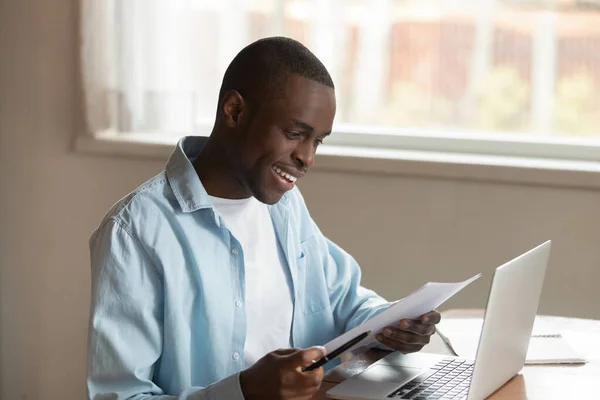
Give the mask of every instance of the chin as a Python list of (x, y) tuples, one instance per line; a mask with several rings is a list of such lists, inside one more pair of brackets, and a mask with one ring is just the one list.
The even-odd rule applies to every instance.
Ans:
[(281, 199), (283, 195), (283, 193), (256, 193), (255, 198), (261, 202), (266, 204), (271, 205), (278, 203)]
[(269, 169), (267, 176), (259, 180), (251, 181), (252, 182), (249, 186), (254, 197), (261, 202), (266, 204), (271, 205), (278, 203), (286, 192), (290, 190), (286, 190), (282, 187), (279, 187), (273, 183), (271, 170)]

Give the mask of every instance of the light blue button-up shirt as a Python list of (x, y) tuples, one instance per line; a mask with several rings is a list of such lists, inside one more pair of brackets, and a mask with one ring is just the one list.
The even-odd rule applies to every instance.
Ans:
[[(191, 162), (202, 150), (206, 138), (188, 137), (179, 142), (164, 171), (141, 186), (112, 207), (90, 239), (92, 293), (88, 348), (87, 382), (90, 399), (244, 399), (239, 384), (239, 371), (243, 369), (246, 326), (244, 261), (242, 248), (212, 204)], [(352, 257), (324, 236), (311, 218), (299, 190), (295, 188), (284, 195), (278, 203), (269, 207), (278, 240), (283, 250), (292, 284), (293, 314), (290, 341), (293, 347), (304, 348), (325, 343), (386, 308), (389, 304), (373, 292), (360, 286), (360, 269)]]

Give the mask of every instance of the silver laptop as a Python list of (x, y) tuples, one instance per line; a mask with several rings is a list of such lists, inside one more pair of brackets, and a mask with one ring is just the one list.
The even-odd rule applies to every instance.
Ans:
[(524, 364), (541, 292), (551, 247), (551, 240), (510, 261), (495, 270), (490, 290), (479, 344), (475, 360), (465, 360), (460, 358), (423, 353), (404, 355), (398, 352), (391, 353), (365, 370), (326, 392), (329, 398), (349, 400), (386, 399), (437, 399), (441, 400), (456, 399), (481, 400), (489, 396), (519, 372)]

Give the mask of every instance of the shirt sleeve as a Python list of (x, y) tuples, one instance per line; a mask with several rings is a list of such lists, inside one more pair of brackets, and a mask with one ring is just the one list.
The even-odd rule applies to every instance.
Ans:
[(88, 339), (87, 379), (88, 398), (95, 400), (134, 400), (157, 399), (202, 400), (223, 399), (244, 400), (237, 373), (207, 387), (191, 387), (175, 396), (168, 396), (152, 380), (154, 366), (162, 354), (163, 306), (162, 277), (143, 247), (120, 222), (110, 218), (90, 238), (92, 284), (90, 319)]
[(331, 304), (337, 324), (343, 327), (343, 331), (348, 331), (388, 308), (390, 303), (373, 291), (361, 286), (361, 270), (354, 258), (329, 239), (324, 238), (328, 254), (325, 270)]
[(345, 332), (355, 327), (389, 307), (390, 303), (373, 291), (361, 286), (361, 269), (353, 257), (332, 241), (324, 236), (310, 215), (299, 189), (295, 188), (291, 198), (298, 218), (297, 222), (302, 230), (300, 237), (315, 237), (319, 259), (323, 266), (329, 298), (333, 313), (335, 324), (338, 331)]

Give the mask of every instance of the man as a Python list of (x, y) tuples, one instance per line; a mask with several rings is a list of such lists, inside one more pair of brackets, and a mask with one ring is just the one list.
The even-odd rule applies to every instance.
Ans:
[[(311, 168), (317, 147), (331, 131), (336, 107), (334, 85), (325, 67), (307, 48), (288, 38), (267, 38), (247, 46), (235, 58), (226, 71), (219, 96), (216, 122), (209, 138), (190, 137), (182, 139), (167, 163), (166, 170), (117, 203), (107, 214), (90, 239), (92, 274), (92, 299), (88, 355), (88, 391), (92, 399), (309, 399), (318, 389), (324, 372), (322, 367), (305, 373), (301, 369), (325, 354), (320, 346), (390, 306), (388, 302), (360, 285), (360, 268), (348, 254), (323, 236), (309, 214), (295, 183)], [(404, 321), (377, 340), (387, 346), (405, 353), (419, 351), (429, 340), (441, 316), (433, 311), (417, 321)]]

